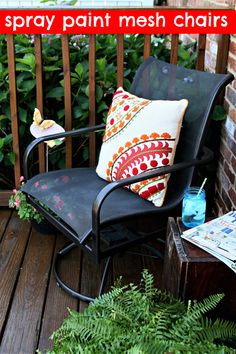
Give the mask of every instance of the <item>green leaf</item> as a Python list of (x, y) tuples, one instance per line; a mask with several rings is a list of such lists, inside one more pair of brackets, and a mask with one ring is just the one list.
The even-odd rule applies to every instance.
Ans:
[(85, 93), (88, 98), (89, 96), (89, 85), (87, 85), (85, 89)]
[(126, 69), (124, 72), (124, 77), (128, 76), (131, 72), (131, 69)]
[(227, 116), (226, 111), (225, 111), (223, 106), (217, 105), (216, 105), (213, 112), (211, 116), (211, 120), (212, 119), (216, 121), (223, 121), (225, 120)]
[(56, 87), (52, 89), (47, 93), (46, 97), (49, 98), (56, 98), (64, 96), (64, 88), (60, 87)]
[(4, 138), (0, 138), (0, 148), (1, 150), (4, 145), (5, 141), (4, 142), (5, 139)]
[(27, 111), (24, 109), (20, 107), (19, 110), (19, 117), (22, 122), (26, 123), (27, 121)]
[(106, 69), (107, 62), (106, 58), (99, 58), (101, 59), (97, 59), (96, 62), (97, 70), (100, 72), (104, 72)]
[(83, 115), (84, 111), (81, 107), (80, 105), (73, 107), (73, 117), (75, 118), (79, 118)]
[(19, 85), (18, 90), (24, 91), (26, 92), (30, 92), (35, 86), (36, 82), (33, 78), (33, 80), (26, 80), (21, 83), (21, 85)]
[(78, 85), (79, 81), (77, 74), (76, 77), (71, 77), (71, 85), (76, 85), (74, 84)]
[(88, 101), (84, 101), (81, 105), (81, 108), (85, 111), (87, 111), (89, 108), (89, 102)]
[(8, 134), (4, 139), (5, 145), (10, 145), (11, 144), (13, 139), (12, 134)]
[(9, 152), (7, 155), (8, 158), (11, 164), (14, 165), (15, 163), (15, 153), (13, 152)]
[(0, 95), (0, 102), (6, 101), (8, 93), (8, 91), (6, 92), (7, 91), (2, 92), (1, 90)]
[(11, 120), (11, 118), (10, 105), (3, 107), (4, 108), (4, 112), (7, 118), (7, 119)]
[(0, 152), (0, 162), (2, 162), (4, 157), (4, 154), (1, 150)]
[(96, 86), (96, 102), (102, 101), (101, 100), (103, 96), (103, 91), (101, 87), (97, 85)]
[(43, 66), (43, 71), (47, 72), (51, 72), (61, 70), (61, 68), (53, 65), (51, 66)]
[(27, 79), (31, 79), (32, 77), (32, 73), (28, 71), (23, 71), (25, 72), (20, 72), (17, 76), (16, 81), (17, 79), (17, 85), (20, 85), (23, 81)]
[(23, 71), (32, 72), (32, 71), (29, 67), (28, 65), (22, 64), (17, 63), (16, 66), (16, 71)]
[(16, 59), (17, 62), (27, 65), (33, 70), (35, 69), (35, 57), (32, 53), (28, 53), (24, 55), (23, 59)]
[(65, 111), (66, 110), (62, 109), (58, 111), (57, 114), (58, 118), (60, 119), (64, 117), (65, 115)]
[(61, 144), (65, 141), (63, 139), (55, 139), (54, 142), (56, 146), (62, 145)]
[(79, 62), (76, 66), (75, 71), (80, 77), (83, 75), (84, 71), (83, 65), (80, 63)]
[(99, 103), (97, 109), (97, 113), (99, 113), (105, 110), (108, 110), (108, 107), (106, 103), (102, 101), (102, 102)]

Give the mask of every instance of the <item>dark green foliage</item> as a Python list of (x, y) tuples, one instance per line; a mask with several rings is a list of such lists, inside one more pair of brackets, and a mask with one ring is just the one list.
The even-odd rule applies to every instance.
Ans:
[(48, 353), (101, 354), (105, 353), (154, 354), (162, 353), (185, 354), (205, 354), (236, 353), (236, 350), (227, 348), (215, 343), (215, 339), (235, 336), (236, 330), (236, 325), (227, 321), (219, 320), (213, 321), (203, 317), (205, 313), (213, 309), (224, 296), (220, 294), (211, 296), (198, 303), (194, 301), (189, 302), (187, 306), (182, 302), (163, 292), (153, 287), (153, 276), (144, 270), (140, 286), (133, 285), (123, 286), (118, 284), (108, 293), (98, 298), (82, 313), (70, 311), (69, 317), (65, 320), (60, 328), (53, 334), (54, 346)]
[[(23, 153), (25, 146), (33, 139), (29, 132), (29, 127), (32, 121), (33, 112), (36, 105), (36, 88), (34, 42), (33, 37), (29, 35), (15, 35), (16, 76), (18, 112), (20, 123), (19, 135), (22, 144), (21, 151)], [(42, 40), (44, 113), (44, 118), (53, 119), (64, 127), (64, 89), (62, 59), (61, 36), (55, 35), (43, 35)], [(88, 86), (88, 59), (89, 49), (88, 36), (82, 35), (70, 36), (69, 46), (70, 50), (72, 97), (73, 128), (88, 126), (88, 97), (89, 93)], [(96, 40), (96, 104), (97, 120), (98, 124), (106, 119), (106, 115), (116, 86), (117, 78), (116, 55), (116, 35), (97, 35)], [(0, 34), (0, 170), (8, 169), (8, 178), (13, 179), (13, 169), (15, 157), (12, 151), (11, 120), (6, 40), (6, 36)], [(126, 35), (124, 41), (125, 52), (124, 73), (124, 89), (129, 89), (136, 71), (143, 58), (143, 35)], [(153, 35), (152, 40), (152, 54), (160, 59), (168, 61), (170, 57), (170, 50), (167, 45), (169, 41), (168, 37)], [(194, 55), (191, 48), (180, 43), (179, 50), (179, 58), (180, 64), (194, 67)], [(88, 144), (79, 142), (73, 154), (76, 164), (84, 164), (88, 158)], [(53, 167), (64, 167), (64, 148), (50, 150), (50, 162)]]

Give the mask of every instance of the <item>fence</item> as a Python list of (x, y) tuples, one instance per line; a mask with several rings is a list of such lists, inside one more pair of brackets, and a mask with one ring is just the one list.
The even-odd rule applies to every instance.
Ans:
[[(15, 63), (14, 35), (7, 35), (7, 48), (9, 75), (10, 101), (10, 106), (13, 140), (13, 148), (16, 158), (14, 169), (15, 186), (19, 185), (20, 177), (22, 173), (22, 168), (20, 162), (21, 155), (19, 137), (19, 124), (17, 108), (17, 91), (16, 86)], [(61, 35), (64, 78), (64, 87), (65, 129), (69, 130), (73, 128), (72, 123), (71, 91), (71, 74), (70, 63), (69, 40), (67, 35)], [(96, 124), (95, 84), (96, 66), (96, 35), (90, 35), (89, 40), (89, 125)], [(40, 111), (43, 112), (43, 79), (41, 35), (34, 35), (34, 47), (36, 62), (36, 104)], [(229, 35), (219, 35), (216, 69), (217, 73), (224, 73), (226, 70), (229, 42)], [(117, 34), (117, 87), (123, 85), (124, 75), (124, 35)], [(197, 41), (197, 52), (196, 69), (200, 70), (204, 70), (204, 62), (206, 46), (206, 35), (199, 35)], [(171, 41), (171, 51), (170, 62), (176, 64), (178, 56), (178, 49), (179, 35), (170, 35)], [(89, 138), (89, 162), (91, 166), (95, 165), (96, 159), (96, 144), (95, 135), (91, 134)], [(66, 167), (72, 167), (72, 143), (71, 139), (67, 139), (66, 144)], [(144, 59), (150, 55), (151, 47), (151, 35), (144, 35), (143, 52)], [(39, 169), (42, 173), (45, 167), (45, 160), (44, 147), (42, 144), (39, 148)], [(6, 191), (0, 190), (0, 206), (8, 205), (8, 201), (11, 191)]]

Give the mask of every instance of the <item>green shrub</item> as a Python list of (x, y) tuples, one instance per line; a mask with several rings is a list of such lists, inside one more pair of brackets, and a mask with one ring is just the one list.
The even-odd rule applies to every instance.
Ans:
[(215, 340), (221, 338), (226, 339), (236, 334), (236, 324), (227, 321), (219, 320), (213, 321), (204, 317), (205, 313), (214, 308), (222, 298), (221, 294), (211, 296), (201, 302), (189, 301), (187, 306), (181, 301), (175, 299), (171, 296), (154, 288), (153, 276), (144, 270), (140, 286), (133, 285), (123, 286), (119, 283), (108, 293), (98, 298), (82, 313), (71, 311), (69, 316), (52, 336), (54, 343), (53, 349), (46, 353), (51, 354), (62, 353), (87, 354), (123, 353), (132, 354), (161, 354), (165, 353), (180, 354), (211, 354), (236, 353), (236, 350), (216, 343)]
[[(27, 144), (32, 140), (29, 130), (36, 104), (36, 85), (34, 43), (33, 37), (29, 35), (15, 35), (16, 76), (18, 112), (20, 123), (19, 133), (20, 142), (25, 141), (21, 148), (22, 153)], [(64, 89), (62, 59), (61, 36), (57, 35), (43, 35), (42, 40), (43, 82), (44, 112), (44, 118), (56, 120), (60, 125), (64, 126)], [(79, 128), (88, 125), (88, 93), (88, 59), (89, 49), (88, 36), (84, 35), (69, 36), (69, 42), (71, 69), (72, 101), (73, 128)], [(117, 73), (116, 60), (116, 35), (97, 35), (96, 40), (96, 111), (98, 124), (105, 119), (113, 92), (116, 88)], [(13, 180), (13, 168), (15, 161), (15, 157), (12, 151), (11, 121), (6, 36), (0, 34), (0, 170), (8, 169), (9, 177)], [(143, 35), (125, 35), (124, 44), (125, 49), (124, 66), (124, 88), (129, 89), (136, 71), (143, 59)], [(152, 54), (160, 59), (169, 61), (170, 56), (170, 50), (167, 45), (169, 40), (167, 36), (152, 36)], [(194, 65), (195, 55), (191, 47), (180, 44), (179, 53), (179, 63), (190, 67)], [(62, 148), (51, 150), (50, 161), (53, 167), (64, 167), (64, 152)], [(84, 144), (74, 152), (74, 158), (82, 164), (88, 160), (88, 144)]]

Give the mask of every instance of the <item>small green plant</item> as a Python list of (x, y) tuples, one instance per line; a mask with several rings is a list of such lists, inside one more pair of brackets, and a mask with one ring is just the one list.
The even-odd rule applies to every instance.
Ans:
[(120, 353), (135, 354), (162, 354), (166, 353), (173, 354), (211, 354), (236, 353), (236, 350), (214, 342), (219, 339), (226, 339), (236, 335), (236, 324), (222, 320), (213, 321), (204, 317), (205, 313), (214, 308), (224, 296), (221, 294), (213, 295), (200, 302), (189, 301), (187, 306), (181, 301), (174, 298), (170, 295), (155, 288), (153, 276), (144, 270), (140, 286), (132, 284), (123, 287), (120, 282), (109, 292), (96, 299), (82, 314), (71, 310), (69, 316), (52, 336), (54, 343), (53, 349), (46, 353), (51, 354), (62, 353), (86, 354)]
[[(27, 220), (31, 221), (34, 220), (38, 222), (39, 223), (43, 220), (43, 216), (30, 204), (27, 201), (26, 196), (21, 190), (13, 189), (13, 195), (10, 196), (9, 202), (9, 206), (10, 208), (14, 208), (17, 210), (19, 218), (23, 220), (27, 219)], [(24, 182), (24, 177), (22, 176), (20, 180), (23, 185)]]

